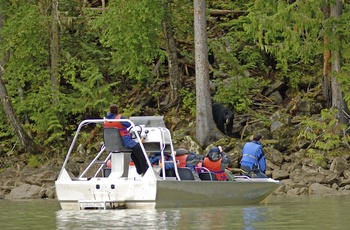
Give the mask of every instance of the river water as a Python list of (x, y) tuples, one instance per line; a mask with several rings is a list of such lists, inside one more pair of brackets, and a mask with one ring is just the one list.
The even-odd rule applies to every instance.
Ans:
[(55, 200), (18, 200), (14, 201), (4, 200), (0, 200), (0, 230), (15, 229), (31, 229), (36, 230), (43, 229), (47, 230), (54, 229), (64, 230), (69, 229), (85, 230), (90, 229), (145, 229), (149, 230), (156, 229), (204, 229), (240, 229), (244, 230), (267, 229), (350, 229), (350, 196), (335, 197), (271, 196), (266, 201), (258, 205), (222, 207), (198, 208), (169, 209), (147, 210), (98, 210), (64, 211), (60, 209), (59, 203)]

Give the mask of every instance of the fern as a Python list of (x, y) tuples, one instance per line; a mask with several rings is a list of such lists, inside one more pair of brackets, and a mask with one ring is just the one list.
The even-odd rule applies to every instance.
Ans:
[(219, 103), (225, 104), (232, 108), (238, 112), (243, 112), (247, 110), (252, 103), (250, 97), (253, 91), (252, 90), (256, 87), (257, 80), (249, 77), (234, 77), (229, 85), (225, 82), (220, 82), (217, 88), (217, 92), (214, 96), (214, 100)]
[(327, 165), (327, 163), (325, 155), (319, 152), (317, 152), (313, 149), (308, 149), (306, 155), (308, 157), (312, 159), (313, 159), (316, 164), (321, 166), (322, 167), (326, 167)]
[(196, 98), (194, 93), (189, 90), (191, 89), (182, 88), (179, 93), (180, 97), (182, 98), (183, 106), (185, 109), (189, 110), (191, 115), (194, 116), (196, 115)]
[[(306, 128), (299, 134), (299, 138), (303, 138), (310, 141), (313, 143), (309, 146), (309, 150), (313, 148), (325, 151), (329, 155), (333, 155), (332, 150), (338, 147), (343, 143), (349, 140), (349, 135), (342, 135), (344, 136), (339, 135), (339, 131), (345, 133), (346, 126), (338, 124), (336, 117), (336, 110), (323, 109), (321, 112), (321, 118), (317, 119), (313, 117), (305, 119), (300, 123)], [(311, 153), (312, 158), (316, 158), (316, 156)]]

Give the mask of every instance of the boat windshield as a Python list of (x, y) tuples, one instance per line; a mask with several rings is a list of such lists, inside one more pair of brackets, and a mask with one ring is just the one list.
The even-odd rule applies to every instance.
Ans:
[(146, 127), (162, 127), (166, 128), (163, 118), (163, 116), (133, 116), (129, 118), (134, 124), (139, 125), (143, 125)]

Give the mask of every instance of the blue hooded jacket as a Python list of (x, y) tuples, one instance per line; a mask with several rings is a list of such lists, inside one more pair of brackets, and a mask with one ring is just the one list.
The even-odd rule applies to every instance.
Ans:
[[(152, 165), (159, 165), (159, 161), (161, 160), (161, 153), (159, 152), (155, 152), (154, 154), (149, 157), (149, 159)], [(172, 156), (166, 153), (164, 153), (164, 160), (167, 161), (171, 161), (173, 160)], [(174, 164), (172, 163), (167, 163), (165, 164), (165, 168), (166, 170), (170, 169), (174, 169)]]
[(265, 155), (264, 155), (261, 144), (259, 141), (254, 141), (250, 142), (247, 142), (244, 146), (242, 150), (242, 154), (241, 165), (247, 166), (253, 169), (253, 165), (259, 168), (261, 172), (265, 173), (266, 169)]

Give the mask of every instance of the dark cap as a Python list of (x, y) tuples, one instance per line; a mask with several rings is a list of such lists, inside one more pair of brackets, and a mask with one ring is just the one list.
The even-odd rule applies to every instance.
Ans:
[(176, 150), (176, 155), (182, 155), (190, 153), (189, 150), (182, 148), (180, 148)]
[(208, 155), (207, 155), (210, 160), (213, 161), (217, 161), (221, 158), (220, 153), (220, 149), (217, 147), (212, 147), (209, 151)]

